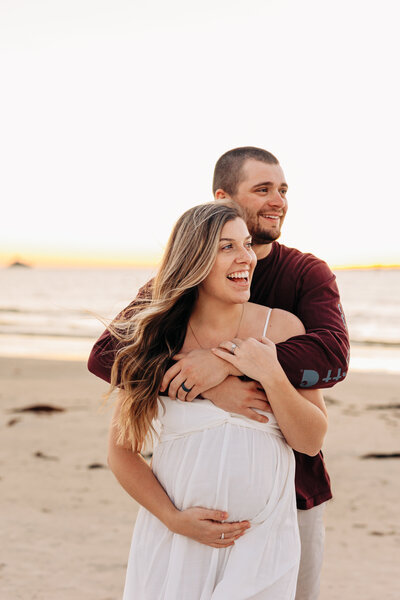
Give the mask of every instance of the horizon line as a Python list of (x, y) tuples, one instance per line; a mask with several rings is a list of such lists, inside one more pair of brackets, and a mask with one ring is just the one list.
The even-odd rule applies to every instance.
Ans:
[[(56, 258), (52, 260), (47, 258), (37, 257), (32, 260), (26, 260), (20, 256), (11, 258), (0, 255), (0, 268), (8, 268), (19, 265), (31, 268), (72, 268), (117, 269), (128, 268), (151, 269), (158, 268), (162, 256), (154, 256), (126, 259), (84, 259), (74, 258), (70, 259)], [(329, 266), (332, 270), (395, 270), (400, 269), (400, 263), (364, 263), (336, 264), (326, 261)]]
[(374, 263), (370, 264), (362, 264), (340, 265), (329, 265), (332, 270), (381, 270), (379, 269), (388, 270), (395, 270), (400, 269), (400, 264), (396, 263)]

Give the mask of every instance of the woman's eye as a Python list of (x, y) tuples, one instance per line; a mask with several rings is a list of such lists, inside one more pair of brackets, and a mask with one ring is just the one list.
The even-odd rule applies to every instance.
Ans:
[(232, 248), (232, 244), (228, 244), (224, 246), (220, 249), (224, 250), (226, 249), (230, 249)]
[(253, 242), (251, 241), (249, 242), (248, 242), (245, 244), (247, 248), (251, 248), (253, 246)]

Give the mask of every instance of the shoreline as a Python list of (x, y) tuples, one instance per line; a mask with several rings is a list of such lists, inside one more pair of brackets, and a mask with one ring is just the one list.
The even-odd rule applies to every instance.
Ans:
[[(76, 597), (92, 600), (117, 600), (121, 597), (132, 529), (138, 506), (119, 486), (107, 466), (107, 435), (111, 409), (101, 403), (107, 384), (88, 373), (85, 362), (0, 357), (1, 422), (4, 448), (0, 462), (1, 507), (7, 518), (4, 528), (0, 562), (4, 597), (16, 600), (65, 600)], [(320, 599), (328, 600), (361, 598), (371, 600), (381, 597), (390, 600), (397, 598), (397, 559), (400, 543), (397, 508), (400, 491), (399, 458), (362, 458), (369, 455), (399, 453), (400, 375), (352, 371), (344, 382), (325, 392), (329, 418), (329, 429), (324, 449), (327, 467), (331, 477), (334, 497), (326, 506), (326, 546)], [(47, 404), (64, 410), (46, 414), (12, 411), (35, 404)]]
[[(86, 363), (96, 338), (82, 338), (68, 340), (56, 338), (57, 342), (52, 338), (44, 338), (39, 345), (36, 336), (28, 336), (23, 345), (19, 339), (16, 344), (13, 336), (0, 336), (0, 360), (20, 360), (25, 361), (34, 360), (38, 361)], [(355, 373), (394, 374), (400, 375), (400, 346), (389, 344), (360, 344), (351, 345), (350, 367), (349, 372)], [(70, 350), (66, 353), (66, 348)]]

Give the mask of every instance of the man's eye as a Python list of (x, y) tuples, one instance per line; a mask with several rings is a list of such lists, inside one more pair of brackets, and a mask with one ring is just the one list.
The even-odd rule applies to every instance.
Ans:
[(266, 187), (262, 187), (264, 188), (259, 188), (258, 191), (263, 193), (267, 193), (268, 192), (268, 188)]
[(286, 195), (288, 190), (286, 189), (282, 189), (280, 193), (283, 195)]

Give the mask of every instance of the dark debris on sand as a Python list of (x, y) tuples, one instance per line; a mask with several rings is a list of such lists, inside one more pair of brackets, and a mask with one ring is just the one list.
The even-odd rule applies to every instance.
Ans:
[(59, 459), (58, 457), (54, 456), (47, 455), (44, 453), (40, 451), (38, 451), (33, 454), (34, 457), (43, 459), (48, 460), (58, 461)]
[(367, 410), (396, 410), (400, 409), (400, 403), (390, 403), (392, 404), (374, 405), (369, 405), (367, 406)]
[(337, 405), (341, 403), (340, 402), (332, 397), (330, 396), (325, 396), (324, 394), (324, 400), (327, 406)]
[(397, 452), (393, 453), (374, 453), (366, 454), (361, 456), (362, 459), (383, 459), (400, 458), (400, 452)]
[(15, 413), (26, 413), (30, 412), (36, 414), (50, 414), (54, 413), (65, 412), (66, 409), (57, 406), (46, 404), (35, 404), (24, 407), (11, 410), (10, 412)]

